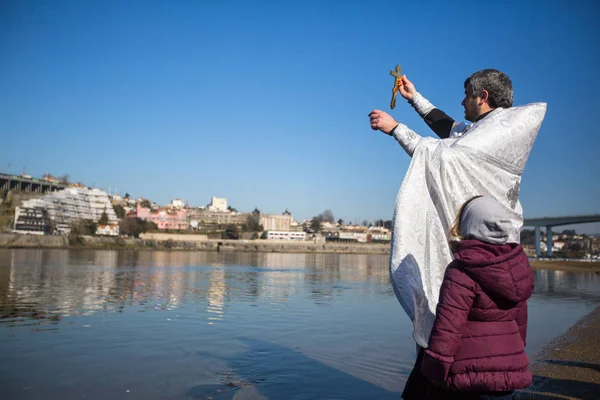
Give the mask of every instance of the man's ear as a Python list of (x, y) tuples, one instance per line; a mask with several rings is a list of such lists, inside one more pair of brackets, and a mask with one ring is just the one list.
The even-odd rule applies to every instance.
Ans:
[(480, 97), (481, 98), (481, 102), (480, 106), (481, 105), (485, 103), (488, 103), (489, 96), (489, 92), (488, 91), (484, 89), (483, 91), (482, 89), (482, 93)]

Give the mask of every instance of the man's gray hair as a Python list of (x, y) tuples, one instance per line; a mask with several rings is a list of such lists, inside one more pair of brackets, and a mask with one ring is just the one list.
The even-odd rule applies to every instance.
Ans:
[(512, 83), (508, 76), (502, 72), (494, 69), (485, 69), (474, 73), (465, 81), (464, 85), (465, 89), (469, 83), (471, 85), (474, 98), (475, 97), (479, 97), (483, 95), (483, 90), (488, 91), (488, 102), (491, 108), (499, 108), (497, 107), (507, 108), (511, 107), (513, 103), (513, 92)]

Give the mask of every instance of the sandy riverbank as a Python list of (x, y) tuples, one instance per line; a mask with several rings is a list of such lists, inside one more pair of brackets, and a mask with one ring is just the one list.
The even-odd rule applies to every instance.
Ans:
[(534, 374), (534, 383), (531, 388), (519, 394), (518, 399), (600, 399), (600, 306), (572, 327), (563, 335), (553, 340), (537, 357), (531, 368)]

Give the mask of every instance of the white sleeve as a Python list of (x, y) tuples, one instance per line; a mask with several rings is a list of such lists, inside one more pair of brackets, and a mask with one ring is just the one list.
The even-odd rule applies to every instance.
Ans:
[(407, 102), (417, 111), (422, 118), (423, 118), (431, 111), (436, 108), (433, 104), (418, 92)]
[(390, 133), (398, 142), (408, 154), (411, 158), (415, 149), (422, 138), (422, 137), (411, 130), (405, 125), (400, 122), (397, 127)]

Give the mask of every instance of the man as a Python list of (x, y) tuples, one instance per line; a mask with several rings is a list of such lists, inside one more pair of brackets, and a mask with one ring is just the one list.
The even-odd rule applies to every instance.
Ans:
[(421, 137), (383, 111), (375, 110), (369, 114), (372, 129), (381, 131), (395, 138), (412, 159), (396, 200), (390, 262), (391, 279), (397, 297), (414, 324), (414, 337), (418, 345), (426, 348), (431, 330), (445, 268), (453, 260), (448, 242), (451, 238), (448, 231), (461, 205), (474, 196), (488, 194), (500, 202), (510, 217), (512, 225), (509, 242), (518, 242), (524, 215), (518, 197), (522, 172), (544, 117), (546, 108), (545, 103), (536, 103), (512, 108), (513, 94), (511, 80), (501, 71), (489, 69), (474, 73), (465, 82), (465, 97), (462, 103), (466, 118), (472, 125), (457, 122), (435, 107), (417, 91), (412, 83), (404, 76), (401, 80), (400, 92), (441, 139)]
[[(513, 102), (513, 90), (511, 81), (503, 72), (491, 69), (486, 69), (473, 74), (464, 82), (465, 96), (461, 104), (465, 110), (465, 120), (472, 122), (476, 122), (482, 119), (498, 107), (507, 108), (511, 107)], [(458, 137), (462, 135), (469, 126), (461, 122), (457, 122), (440, 110), (436, 108), (416, 90), (415, 86), (403, 75), (401, 79), (400, 93), (417, 111), (434, 132), (441, 138)], [(375, 110), (376, 114), (371, 117), (372, 123), (375, 118), (389, 117), (392, 121), (394, 119), (389, 114)], [(386, 131), (384, 126), (380, 128), (376, 127), (372, 129), (379, 129), (390, 135), (391, 130)], [(393, 121), (393, 129), (399, 124)]]

